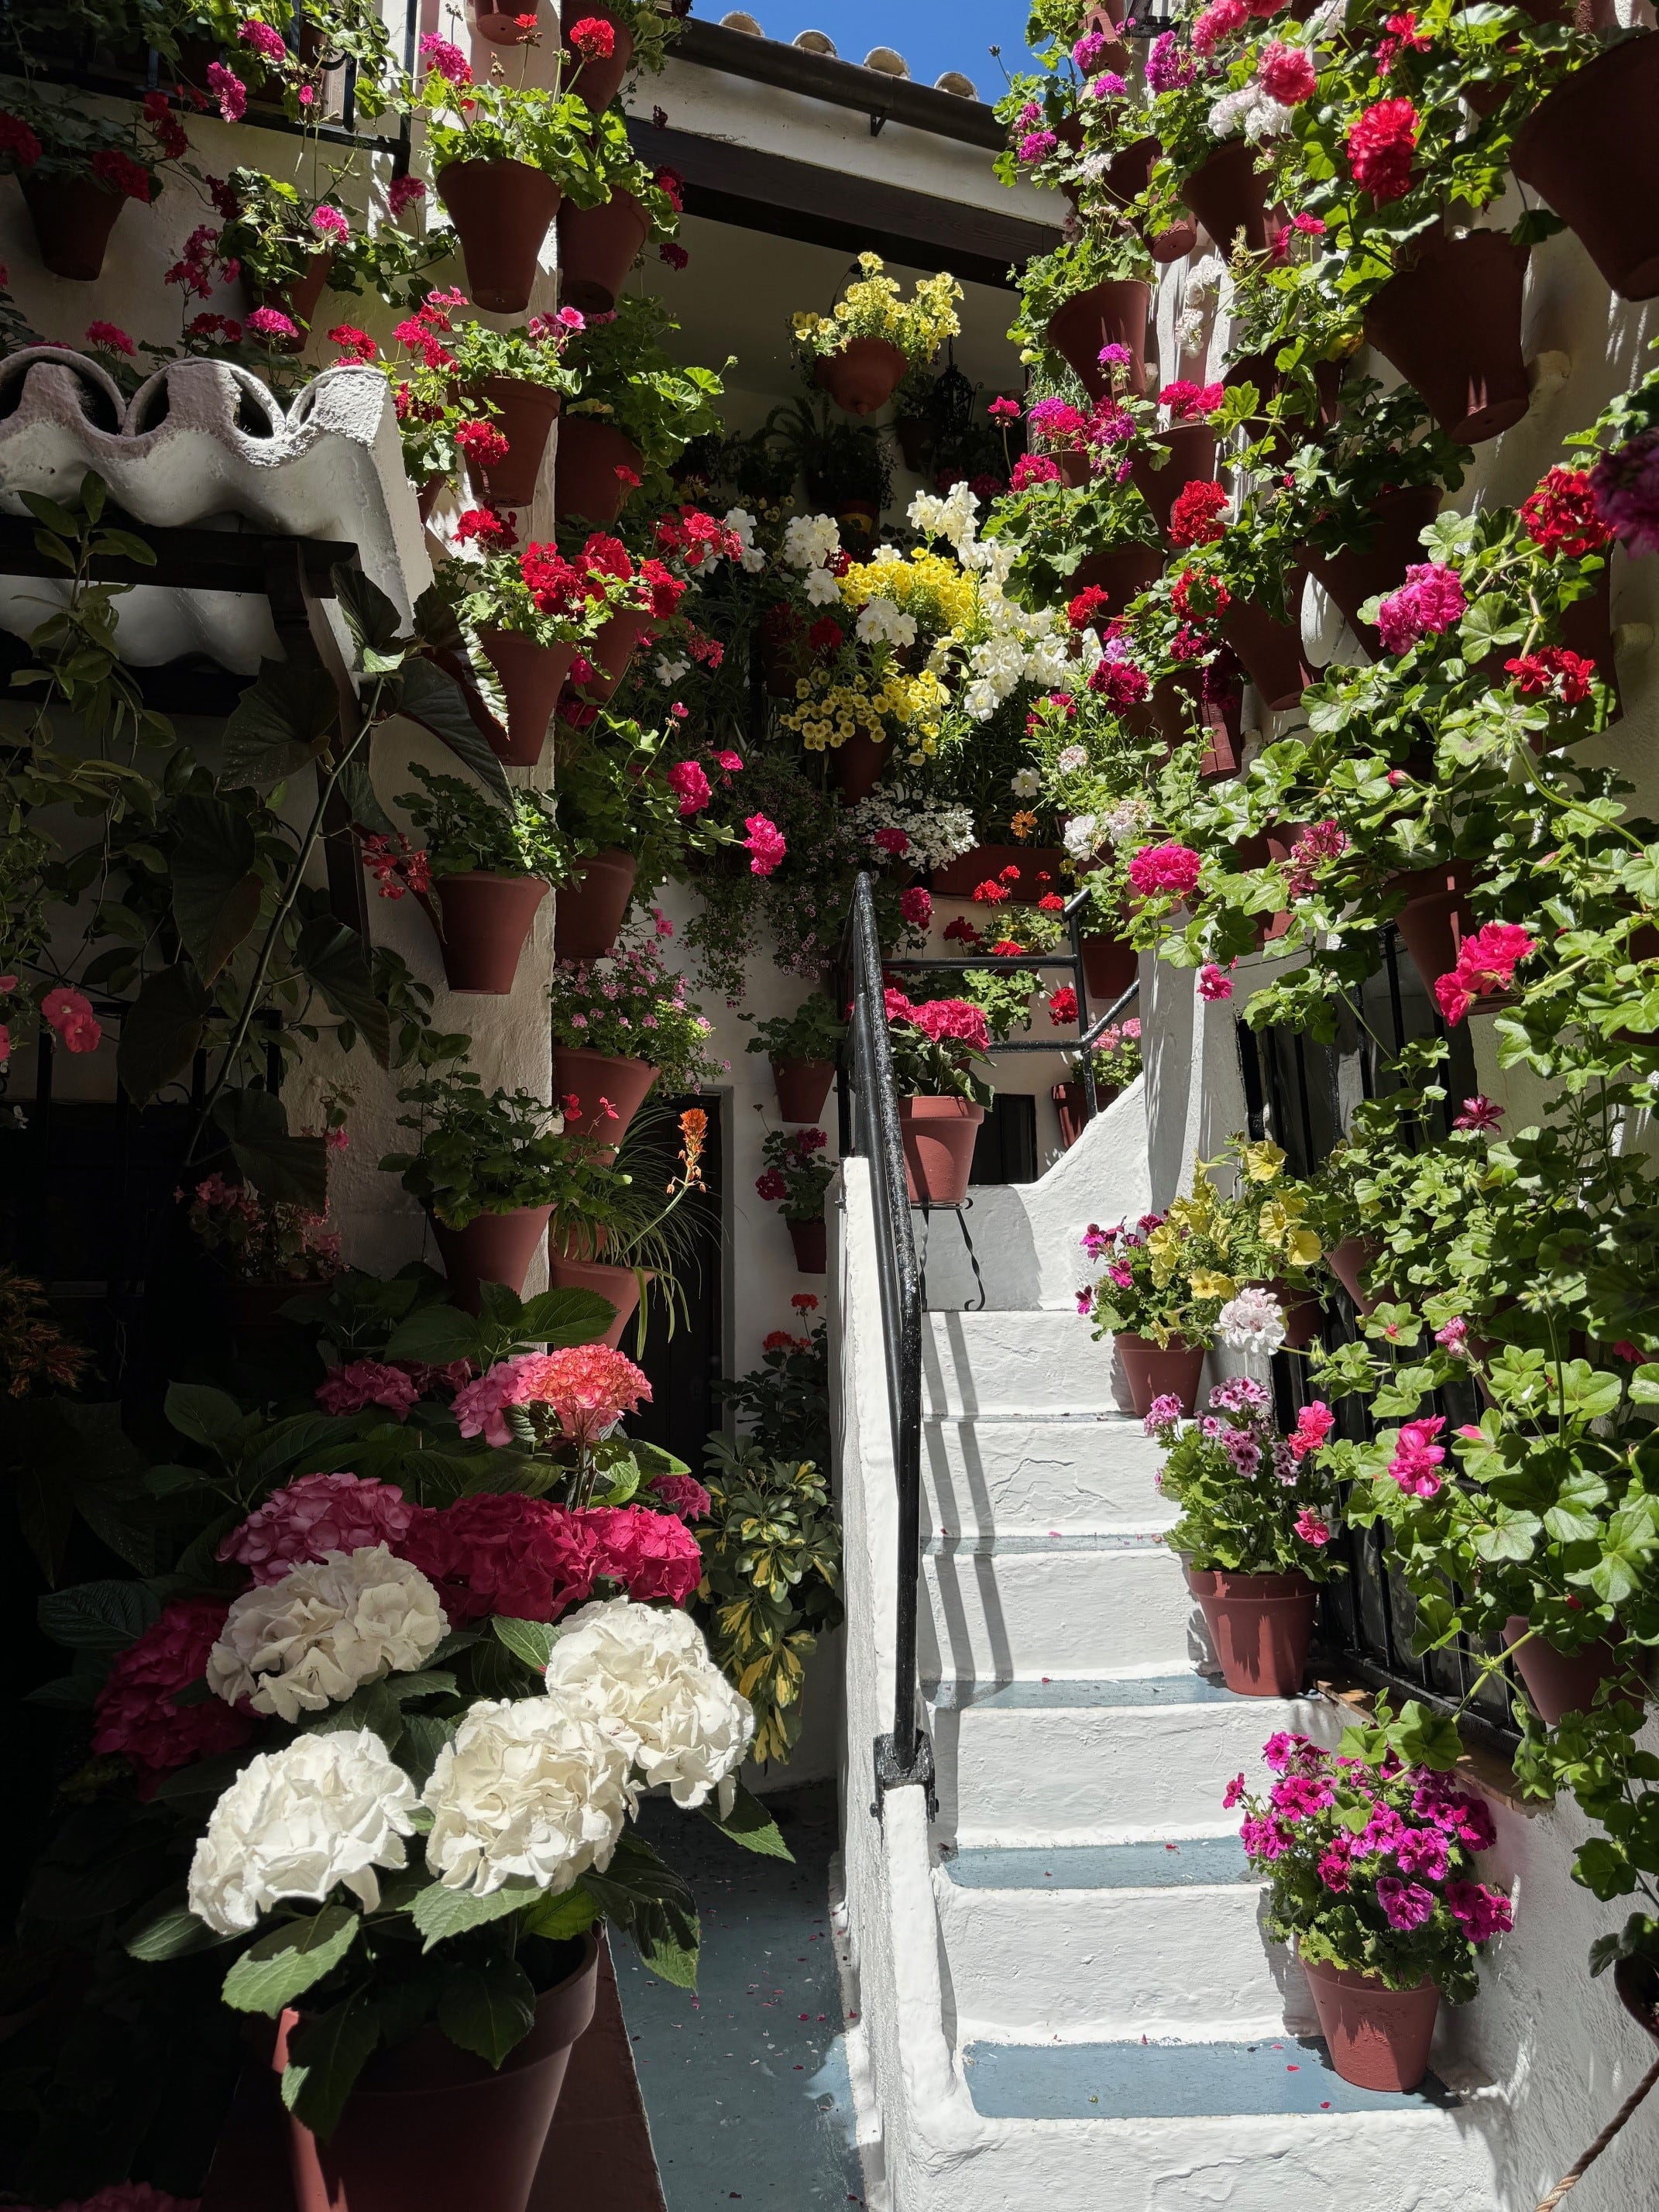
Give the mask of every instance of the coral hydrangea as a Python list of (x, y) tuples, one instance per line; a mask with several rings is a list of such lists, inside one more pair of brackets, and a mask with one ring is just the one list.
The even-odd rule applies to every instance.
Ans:
[(330, 1552), (349, 1552), (381, 1543), (396, 1549), (416, 1519), (418, 1510), (396, 1486), (343, 1472), (307, 1474), (276, 1492), (221, 1542), (216, 1556), (222, 1561), (235, 1560), (250, 1569), (255, 1584), (273, 1585), (301, 1562), (322, 1560)]
[(101, 1755), (124, 1756), (146, 1784), (183, 1765), (236, 1749), (250, 1739), (257, 1724), (245, 1713), (210, 1698), (179, 1706), (177, 1694), (204, 1681), (210, 1655), (223, 1627), (228, 1607), (216, 1598), (190, 1597), (173, 1601), (143, 1633), (114, 1657), (94, 1704), (92, 1750)]

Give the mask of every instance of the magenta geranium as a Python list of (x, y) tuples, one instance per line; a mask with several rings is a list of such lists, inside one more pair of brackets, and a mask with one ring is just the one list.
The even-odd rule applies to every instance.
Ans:
[(1440, 563), (1416, 563), (1407, 568), (1406, 582), (1398, 591), (1380, 599), (1376, 617), (1376, 627), (1389, 652), (1401, 653), (1420, 640), (1442, 634), (1458, 622), (1468, 610), (1462, 582), (1455, 572)]
[(1516, 967), (1538, 950), (1537, 939), (1521, 925), (1497, 922), (1485, 925), (1465, 938), (1460, 946), (1455, 969), (1436, 979), (1433, 990), (1443, 1017), (1454, 1027), (1464, 1018), (1478, 999), (1506, 994), (1513, 988)]
[(1127, 871), (1130, 885), (1141, 897), (1169, 896), (1187, 897), (1197, 885), (1201, 872), (1201, 857), (1191, 848), (1176, 842), (1168, 842), (1142, 848), (1131, 858)]

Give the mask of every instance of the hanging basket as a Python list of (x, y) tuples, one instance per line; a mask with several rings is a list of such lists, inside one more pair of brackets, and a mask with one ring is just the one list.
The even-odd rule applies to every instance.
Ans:
[(586, 655), (593, 672), (581, 689), (588, 699), (606, 702), (612, 697), (628, 671), (639, 647), (653, 637), (656, 626), (655, 618), (648, 613), (624, 611), (613, 614), (600, 629)]
[[(1173, 506), (1188, 483), (1214, 479), (1217, 441), (1214, 431), (1204, 424), (1182, 422), (1159, 433), (1148, 443), (1137, 443), (1130, 457), (1131, 480), (1154, 515), (1159, 530), (1167, 538)], [(1160, 466), (1152, 466), (1152, 445), (1169, 455)]]
[(788, 1221), (787, 1224), (793, 1246), (798, 1272), (804, 1275), (824, 1275), (827, 1272), (827, 1223), (821, 1218), (811, 1221)]
[(1194, 1411), (1206, 1352), (1205, 1346), (1174, 1342), (1166, 1347), (1132, 1333), (1117, 1333), (1113, 1340), (1129, 1387), (1133, 1411), (1143, 1420), (1158, 1398), (1170, 1395), (1178, 1399), (1183, 1417), (1189, 1417)]
[(532, 501), (544, 459), (561, 405), (561, 395), (549, 387), (523, 380), (490, 375), (477, 386), (478, 395), (495, 408), (495, 426), (507, 441), (508, 451), (500, 461), (483, 465), (480, 471), (487, 495), (493, 505), (522, 507)]
[(1073, 572), (1072, 581), (1078, 592), (1095, 586), (1106, 592), (1109, 605), (1119, 613), (1162, 574), (1163, 562), (1159, 550), (1152, 545), (1136, 543), (1083, 557)]
[(1284, 623), (1253, 600), (1234, 599), (1218, 620), (1221, 634), (1243, 663), (1266, 711), (1275, 714), (1295, 707), (1316, 676), (1304, 659), (1299, 616), (1304, 572), (1298, 568), (1288, 580), (1287, 601), (1297, 619)]
[(572, 6), (561, 13), (569, 24), (591, 18), (610, 24), (614, 33), (614, 48), (611, 58), (584, 62), (566, 42), (562, 76), (566, 89), (574, 88), (591, 113), (597, 115), (615, 99), (631, 65), (635, 43), (632, 27), (620, 19), (605, 0), (572, 0)]
[(834, 1063), (825, 1060), (782, 1060), (774, 1058), (770, 1064), (780, 1115), (785, 1121), (816, 1125), (823, 1113), (836, 1073)]
[(866, 337), (848, 339), (836, 354), (818, 357), (814, 365), (814, 379), (840, 408), (863, 417), (885, 405), (905, 376), (909, 363), (901, 348), (888, 340)]
[(658, 1078), (656, 1068), (642, 1060), (604, 1053), (589, 1048), (555, 1045), (551, 1048), (554, 1100), (564, 1109), (564, 1135), (577, 1138), (603, 1137), (611, 1158)]
[[(641, 1294), (640, 1277), (634, 1269), (593, 1260), (570, 1256), (555, 1250), (549, 1258), (550, 1288), (591, 1291), (610, 1302), (616, 1310), (614, 1317), (598, 1340), (613, 1349), (619, 1347), (624, 1332), (638, 1308)], [(647, 1284), (653, 1279), (647, 1273)]]
[(327, 285), (335, 257), (333, 248), (325, 246), (312, 253), (305, 272), (289, 286), (262, 288), (249, 284), (246, 287), (250, 309), (270, 308), (287, 316), (296, 326), (295, 337), (271, 342), (273, 351), (294, 355), (302, 350), (309, 337), (319, 303)]
[(830, 777), (843, 804), (850, 806), (870, 796), (878, 786), (891, 750), (890, 740), (877, 738), (861, 729), (829, 752)]
[(1480, 230), (1456, 238), (1437, 228), (1412, 241), (1410, 265), (1399, 270), (1366, 304), (1364, 337), (1419, 391), (1443, 429), (1471, 445), (1493, 438), (1521, 420), (1528, 410), (1530, 391), (1521, 343), (1522, 299), (1528, 250), (1498, 230)]
[(1626, 301), (1641, 301), (1659, 295), (1659, 35), (1651, 33), (1613, 46), (1568, 76), (1532, 113), (1517, 134), (1510, 157), (1513, 174), (1537, 192), (1574, 231), (1609, 286)]
[(1098, 356), (1107, 343), (1124, 345), (1131, 357), (1125, 373), (1130, 392), (1137, 396), (1144, 391), (1146, 378), (1146, 346), (1152, 287), (1144, 280), (1107, 280), (1067, 299), (1050, 318), (1047, 328), (1048, 343), (1066, 361), (1092, 399), (1103, 398), (1112, 389), (1112, 373), (1100, 365)]
[(493, 313), (518, 313), (526, 307), (540, 265), (540, 251), (562, 204), (562, 187), (548, 174), (518, 161), (454, 161), (438, 171), (435, 187), (459, 236), (471, 296), (477, 305)]
[(902, 1098), (898, 1103), (900, 1130), (905, 1163), (908, 1194), (911, 1202), (951, 1206), (960, 1206), (967, 1197), (975, 1145), (985, 1109), (977, 1103), (957, 1096), (922, 1096)]

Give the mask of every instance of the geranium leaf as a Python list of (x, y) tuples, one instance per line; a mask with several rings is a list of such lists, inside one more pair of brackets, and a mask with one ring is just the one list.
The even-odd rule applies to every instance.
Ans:
[(181, 963), (156, 970), (145, 979), (137, 999), (123, 1015), (116, 1066), (121, 1083), (136, 1104), (146, 1104), (163, 1088), (185, 1073), (201, 1043), (212, 1000), (194, 968)]
[(309, 1918), (286, 1923), (268, 1932), (239, 1957), (227, 1974), (221, 1994), (232, 2008), (274, 2015), (340, 1963), (354, 1942), (362, 1923), (358, 1913), (341, 1905), (328, 1905)]

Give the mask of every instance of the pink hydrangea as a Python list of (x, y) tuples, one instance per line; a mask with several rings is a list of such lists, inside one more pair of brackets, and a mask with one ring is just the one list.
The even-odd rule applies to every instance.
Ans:
[(1445, 1426), (1444, 1418), (1434, 1415), (1403, 1424), (1387, 1471), (1406, 1493), (1427, 1499), (1436, 1496), (1443, 1486), (1443, 1478), (1438, 1470), (1445, 1457), (1444, 1449), (1433, 1440)]
[(750, 855), (750, 873), (761, 876), (771, 875), (787, 855), (787, 842), (775, 824), (763, 815), (757, 814), (746, 818), (744, 826), (748, 834), (743, 842)]
[(652, 1492), (684, 1521), (688, 1522), (703, 1517), (711, 1510), (711, 1495), (702, 1484), (689, 1474), (665, 1474), (655, 1478), (650, 1486)]
[(541, 1354), (531, 1354), (514, 1363), (524, 1374), (526, 1385), (526, 1401), (548, 1404), (557, 1416), (563, 1436), (578, 1443), (591, 1443), (608, 1431), (624, 1414), (653, 1398), (652, 1385), (638, 1366), (620, 1352), (601, 1343), (592, 1343)]
[(449, 1620), (456, 1626), (489, 1615), (549, 1621), (591, 1595), (598, 1569), (599, 1533), (592, 1516), (518, 1493), (481, 1492), (436, 1510), (421, 1510), (398, 1551), (435, 1584)]
[(1196, 852), (1178, 842), (1170, 842), (1140, 848), (1132, 858), (1127, 871), (1130, 885), (1142, 898), (1163, 896), (1186, 897), (1196, 887), (1201, 872), (1201, 859)]
[(256, 1584), (274, 1584), (301, 1562), (320, 1560), (330, 1551), (349, 1552), (384, 1543), (398, 1550), (420, 1510), (393, 1485), (340, 1471), (306, 1474), (273, 1494), (220, 1544), (216, 1555), (221, 1561), (234, 1560), (248, 1568)]
[(684, 1605), (696, 1589), (702, 1576), (702, 1553), (694, 1536), (680, 1519), (641, 1507), (592, 1508), (585, 1517), (593, 1525), (597, 1534), (595, 1573), (621, 1582), (636, 1601), (665, 1598), (677, 1606)]
[(317, 1400), (330, 1414), (345, 1416), (378, 1405), (403, 1420), (422, 1395), (413, 1378), (402, 1370), (373, 1359), (366, 1358), (343, 1364), (332, 1369), (314, 1393)]
[(101, 1756), (125, 1756), (148, 1790), (161, 1776), (199, 1759), (234, 1751), (252, 1739), (258, 1724), (252, 1717), (213, 1697), (180, 1706), (174, 1702), (178, 1693), (204, 1681), (208, 1656), (227, 1620), (228, 1603), (200, 1595), (173, 1601), (148, 1629), (115, 1657), (95, 1701), (93, 1751)]
[(1380, 602), (1376, 623), (1385, 647), (1391, 653), (1402, 653), (1420, 640), (1442, 634), (1460, 620), (1468, 609), (1462, 581), (1456, 572), (1441, 563), (1415, 563), (1407, 568), (1406, 583)]

